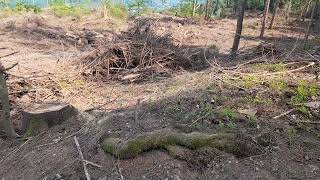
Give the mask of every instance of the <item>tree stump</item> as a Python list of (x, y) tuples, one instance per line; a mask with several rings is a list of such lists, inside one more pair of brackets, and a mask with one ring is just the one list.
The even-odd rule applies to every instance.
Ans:
[(71, 105), (63, 103), (45, 103), (43, 104), (36, 104), (22, 112), (22, 128), (23, 134), (24, 132), (26, 136), (31, 136), (35, 135), (39, 133), (43, 130), (62, 123), (62, 122), (76, 114), (76, 110)]

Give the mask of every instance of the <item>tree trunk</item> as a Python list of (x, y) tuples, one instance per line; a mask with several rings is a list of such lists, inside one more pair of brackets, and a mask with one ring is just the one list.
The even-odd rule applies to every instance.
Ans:
[(307, 14), (309, 10), (310, 6), (311, 0), (309, 0), (305, 9), (302, 17), (302, 21), (304, 22)]
[(265, 30), (266, 22), (269, 10), (270, 0), (265, 0), (265, 4), (263, 16), (262, 26), (260, 36), (260, 38), (263, 38)]
[(244, 17), (245, 8), (246, 4), (246, 0), (242, 0), (239, 8), (239, 13), (238, 17), (237, 24), (236, 32), (233, 44), (231, 52), (231, 55), (235, 55), (237, 53), (239, 45), (242, 32), (243, 21)]
[(192, 9), (193, 7), (192, 12), (192, 17), (196, 16), (195, 15), (196, 8), (197, 0), (193, 0), (193, 5)]
[(286, 21), (288, 21), (289, 18), (291, 13), (292, 0), (289, 0), (288, 4), (287, 5), (285, 19), (286, 17)]
[(209, 0), (206, 0), (205, 9), (205, 20), (208, 20), (209, 4)]
[(304, 47), (306, 47), (309, 35), (310, 35), (310, 32), (313, 21), (314, 16), (317, 5), (319, 1), (317, 0), (314, 4), (312, 10), (311, 16), (310, 19), (307, 29), (305, 33), (304, 43)]
[(275, 5), (273, 9), (273, 13), (269, 28), (270, 29), (274, 28), (273, 27), (274, 22), (278, 9), (280, 1), (281, 0), (276, 0)]
[(1, 128), (5, 129), (4, 130), (5, 136), (6, 136), (10, 138), (14, 138), (18, 136), (15, 132), (13, 126), (11, 122), (10, 113), (10, 107), (8, 90), (4, 76), (3, 72), (0, 72), (0, 98), (2, 107), (1, 122)]

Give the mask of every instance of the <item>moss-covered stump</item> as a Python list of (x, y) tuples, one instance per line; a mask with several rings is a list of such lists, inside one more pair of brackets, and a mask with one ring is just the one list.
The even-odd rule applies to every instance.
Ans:
[(22, 112), (22, 128), (23, 134), (24, 132), (26, 136), (33, 136), (50, 127), (60, 124), (67, 119), (76, 114), (76, 110), (71, 106), (67, 104), (59, 103), (46, 103), (44, 104), (37, 104), (30, 107)]
[(162, 130), (156, 131), (139, 136), (133, 139), (128, 140), (124, 140), (117, 138), (107, 138), (102, 141), (102, 147), (105, 152), (113, 155), (119, 158), (133, 158), (142, 153), (148, 151), (155, 149), (160, 149), (169, 150), (169, 147), (174, 146), (181, 146), (189, 149), (194, 150), (205, 147), (215, 148), (222, 151), (233, 154), (239, 157), (248, 157), (248, 156), (260, 154), (262, 151), (259, 145), (254, 142), (253, 139), (247, 136), (238, 134), (226, 134), (222, 133), (216, 134), (208, 134), (196, 132), (190, 133), (186, 133), (176, 132), (171, 129), (164, 129)]

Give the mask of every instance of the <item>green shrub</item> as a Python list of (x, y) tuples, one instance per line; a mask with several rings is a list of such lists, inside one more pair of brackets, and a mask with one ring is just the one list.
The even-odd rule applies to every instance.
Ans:
[(18, 2), (16, 5), (15, 10), (21, 12), (19, 11), (32, 12), (37, 13), (41, 12), (41, 8), (37, 6), (33, 5), (29, 5), (23, 2)]
[(303, 80), (301, 81), (300, 81), (298, 86), (295, 91), (295, 95), (291, 98), (291, 103), (296, 104), (306, 102), (308, 99), (309, 98), (313, 96), (318, 96), (318, 94), (319, 88), (315, 85), (310, 85), (307, 81)]
[(128, 11), (124, 4), (118, 3), (113, 3), (112, 1), (108, 0), (103, 0), (102, 3), (102, 8), (104, 15), (104, 16), (108, 16), (113, 17), (119, 19), (127, 19), (128, 15)]
[(54, 5), (50, 7), (51, 10), (55, 16), (60, 17), (69, 16), (79, 18), (84, 15), (88, 14), (89, 12), (90, 11), (86, 8), (82, 6), (74, 6), (58, 5)]
[(147, 2), (149, 1), (145, 0), (133, 0), (128, 3), (128, 7), (130, 14), (135, 15), (140, 15), (145, 12), (148, 11)]
[(0, 0), (0, 9), (2, 10), (4, 8), (9, 8), (9, 1), (7, 0)]

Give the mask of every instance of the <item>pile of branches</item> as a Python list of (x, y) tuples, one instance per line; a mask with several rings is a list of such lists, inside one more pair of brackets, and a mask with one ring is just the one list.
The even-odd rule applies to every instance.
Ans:
[(81, 58), (81, 64), (83, 68), (83, 75), (90, 77), (108, 79), (118, 79), (125, 80), (133, 78), (134, 80), (139, 79), (146, 79), (151, 77), (167, 75), (172, 71), (182, 68), (185, 69), (190, 69), (192, 66), (189, 59), (181, 49), (182, 48), (174, 44), (174, 39), (169, 35), (158, 36), (155, 32), (155, 27), (151, 20), (143, 19), (137, 19), (129, 30), (115, 37), (110, 43), (102, 44)]
[(47, 40), (54, 43), (61, 45), (62, 44), (65, 46), (73, 46), (79, 48), (95, 47), (95, 44), (101, 44), (103, 40), (107, 39), (111, 35), (107, 33), (102, 34), (101, 32), (97, 32), (93, 30), (87, 29), (81, 29), (66, 30), (66, 27), (61, 26), (53, 26), (46, 23), (44, 18), (34, 15), (36, 16), (27, 16), (19, 26), (16, 26), (14, 21), (13, 24), (15, 25), (13, 30), (17, 31), (19, 35), (26, 38), (39, 41), (43, 40)]

